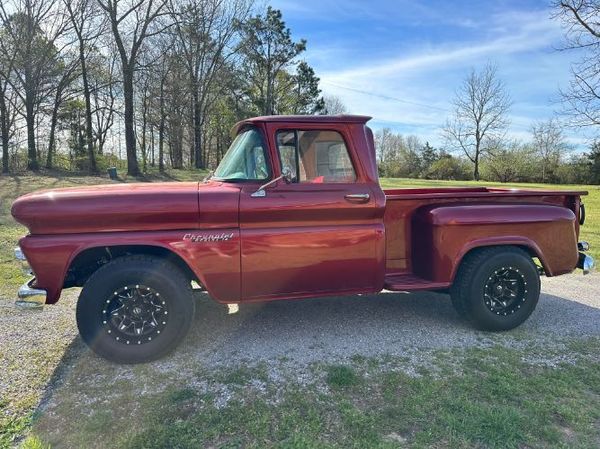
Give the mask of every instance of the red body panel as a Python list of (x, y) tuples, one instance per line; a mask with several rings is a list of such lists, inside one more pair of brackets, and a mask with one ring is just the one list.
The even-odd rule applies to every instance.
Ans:
[(234, 228), (222, 230), (234, 236), (229, 241), (211, 242), (207, 245), (184, 238), (186, 234), (192, 233), (197, 236), (212, 236), (215, 232), (194, 230), (140, 232), (126, 233), (99, 233), (41, 236), (28, 236), (20, 240), (20, 245), (36, 275), (36, 287), (45, 289), (48, 293), (47, 303), (54, 303), (59, 299), (66, 273), (71, 261), (81, 252), (90, 248), (120, 245), (147, 245), (158, 246), (169, 250), (183, 259), (206, 288), (213, 298), (223, 302), (238, 302), (240, 295), (240, 250), (239, 229)]
[[(358, 178), (353, 183), (288, 184), (281, 180), (268, 188), (262, 197), (251, 196), (260, 186), (256, 183), (232, 183), (212, 181), (205, 183), (121, 184), (105, 186), (61, 189), (33, 193), (15, 200), (12, 211), (14, 217), (29, 228), (31, 234), (19, 242), (37, 277), (35, 286), (47, 290), (49, 304), (58, 300), (70, 264), (85, 250), (118, 246), (154, 246), (168, 250), (182, 259), (215, 299), (222, 302), (252, 301), (378, 291), (385, 287), (399, 289), (444, 288), (452, 283), (456, 270), (466, 252), (478, 246), (505, 244), (527, 247), (540, 258), (548, 275), (557, 275), (573, 270), (577, 262), (578, 218), (581, 192), (528, 191), (478, 188), (450, 189), (396, 189), (383, 192), (379, 185), (372, 133), (365, 124), (369, 117), (344, 116), (334, 117), (299, 116), (295, 117), (260, 117), (241, 122), (236, 129), (252, 125), (263, 132), (274, 178), (282, 175), (274, 138), (278, 130), (287, 129), (336, 131), (343, 136)], [(346, 195), (369, 194), (368, 202), (348, 201)]]
[(121, 184), (47, 190), (32, 193), (19, 198), (13, 204), (12, 213), (22, 223), (27, 226), (32, 234), (63, 234), (93, 232), (138, 231), (162, 229), (185, 229), (198, 226), (198, 182), (190, 183), (132, 184)]
[(578, 260), (577, 239), (574, 226), (575, 214), (567, 208), (537, 204), (487, 204), (451, 205), (444, 206), (431, 206), (420, 209), (415, 215), (412, 224), (415, 230), (413, 238), (418, 244), (418, 248), (413, 248), (413, 272), (420, 277), (437, 281), (450, 283), (453, 279), (460, 261), (467, 252), (475, 247), (504, 244), (517, 245), (527, 247), (539, 258), (549, 276), (566, 273), (573, 270)]

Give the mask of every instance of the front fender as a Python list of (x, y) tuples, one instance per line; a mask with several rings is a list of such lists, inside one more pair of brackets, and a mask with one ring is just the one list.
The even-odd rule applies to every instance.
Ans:
[(531, 253), (539, 258), (548, 276), (553, 276), (571, 272), (576, 266), (578, 258), (575, 214), (568, 208), (553, 205), (496, 203), (496, 204), (465, 204), (429, 206), (419, 209), (413, 217), (412, 226), (414, 231), (413, 248), (413, 271), (421, 277), (441, 282), (452, 282), (462, 259), (467, 253), (475, 248), (496, 245), (514, 245), (527, 248)]
[(19, 244), (29, 263), (36, 277), (34, 287), (47, 290), (46, 303), (51, 304), (57, 302), (60, 296), (67, 271), (73, 260), (80, 254), (87, 249), (120, 246), (149, 246), (160, 247), (172, 252), (181, 258), (190, 268), (214, 299), (221, 302), (238, 302), (240, 295), (240, 257), (239, 228), (213, 230), (193, 230), (121, 233), (98, 233), (63, 235), (28, 236), (21, 239)]

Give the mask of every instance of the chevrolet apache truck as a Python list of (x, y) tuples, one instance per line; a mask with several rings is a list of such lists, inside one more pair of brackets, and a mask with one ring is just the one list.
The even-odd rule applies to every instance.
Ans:
[(370, 117), (348, 116), (278, 116), (253, 118), (238, 123), (234, 129), (235, 139), (211, 178), (197, 182), (117, 184), (39, 191), (18, 198), (11, 207), (14, 218), (28, 228), (29, 234), (21, 239), (15, 254), (29, 267), (34, 277), (18, 291), (20, 305), (57, 302), (63, 289), (82, 286), (75, 315), (82, 339), (99, 355), (119, 363), (147, 362), (167, 354), (183, 339), (193, 320), (195, 308), (194, 288), (204, 288), (213, 299), (234, 309), (247, 302), (393, 291), (433, 290), (448, 293), (457, 312), (479, 329), (497, 331), (515, 328), (530, 316), (540, 296), (540, 274), (555, 276), (571, 272), (578, 267), (588, 273), (595, 261), (585, 253), (590, 245), (577, 239), (586, 214), (579, 191), (523, 190), (476, 187), (381, 190), (372, 131), (366, 124)]

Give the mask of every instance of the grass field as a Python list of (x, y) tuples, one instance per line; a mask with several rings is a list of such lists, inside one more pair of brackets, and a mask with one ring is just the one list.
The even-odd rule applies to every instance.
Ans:
[[(241, 366), (233, 370), (205, 371), (204, 367), (196, 367), (196, 375), (216, 385), (226, 385), (236, 399), (220, 406), (211, 394), (200, 393), (188, 384), (175, 382), (167, 388), (152, 388), (152, 380), (142, 394), (133, 395), (137, 378), (154, 379), (152, 365), (136, 367), (130, 371), (133, 378), (120, 378), (112, 384), (121, 394), (104, 395), (103, 386), (80, 386), (86, 397), (98, 398), (98, 403), (82, 404), (80, 395), (65, 396), (51, 419), (47, 413), (36, 413), (35, 409), (55, 368), (66, 369), (61, 359), (70, 341), (57, 342), (50, 351), (44, 352), (31, 348), (20, 362), (37, 375), (24, 387), (7, 397), (0, 397), (0, 447), (11, 447), (23, 434), (31, 434), (25, 443), (26, 448), (57, 447), (122, 447), (141, 448), (183, 447), (377, 448), (415, 447), (460, 448), (600, 448), (600, 340), (572, 340), (565, 349), (576, 362), (549, 366), (527, 362), (533, 351), (546, 351), (542, 348), (486, 348), (455, 352), (439, 352), (432, 354), (430, 363), (413, 376), (404, 373), (402, 360), (352, 358), (347, 364), (308, 367), (310, 382), (301, 382), (292, 376), (284, 381), (274, 382), (260, 366)], [(0, 313), (11, 313), (8, 308), (18, 287), (25, 279), (13, 257), (13, 248), (25, 230), (10, 217), (10, 204), (18, 196), (37, 189), (112, 182), (105, 178), (48, 173), (43, 175), (0, 176), (0, 305), (5, 306)], [(600, 257), (600, 190), (598, 186), (556, 186), (523, 184), (510, 186), (589, 190), (591, 195), (584, 199), (589, 216), (580, 237), (590, 242), (595, 256)], [(453, 182), (398, 179), (382, 179), (383, 187), (475, 185), (470, 182)], [(203, 175), (190, 172), (176, 172), (161, 176), (149, 176), (146, 181), (196, 179)], [(115, 368), (97, 363), (93, 365), (99, 377), (106, 376)], [(6, 355), (0, 346), (0, 364)], [(251, 386), (262, 385), (260, 394)], [(61, 429), (52, 428), (59, 421)], [(136, 426), (127, 424), (133, 418)]]

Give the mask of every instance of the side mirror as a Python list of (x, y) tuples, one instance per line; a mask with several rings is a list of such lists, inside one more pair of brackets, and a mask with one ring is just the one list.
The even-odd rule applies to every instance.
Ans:
[(266, 188), (272, 185), (281, 180), (283, 180), (287, 183), (292, 183), (292, 171), (287, 167), (282, 168), (282, 174), (278, 177), (260, 186), (257, 191), (251, 194), (251, 197), (266, 197)]
[(291, 183), (293, 179), (291, 170), (289, 167), (285, 167), (282, 169), (282, 173), (281, 178), (282, 179), (287, 183)]

